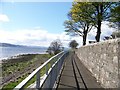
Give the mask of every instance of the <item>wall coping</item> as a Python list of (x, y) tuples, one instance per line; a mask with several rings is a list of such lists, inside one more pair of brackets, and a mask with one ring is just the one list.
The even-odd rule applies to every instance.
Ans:
[(112, 39), (104, 41), (94, 43), (83, 46), (79, 47), (78, 49), (82, 47), (92, 46), (99, 45), (107, 43), (111, 43), (116, 42), (114, 43), (120, 42), (120, 38), (116, 38), (118, 39)]

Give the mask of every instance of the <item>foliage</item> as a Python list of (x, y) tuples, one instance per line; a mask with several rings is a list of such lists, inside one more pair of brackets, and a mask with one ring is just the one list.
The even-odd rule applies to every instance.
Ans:
[(93, 10), (91, 6), (85, 2), (80, 3), (78, 2), (73, 2), (73, 5), (69, 13), (68, 12), (68, 16), (69, 20), (66, 20), (64, 23), (64, 25), (66, 29), (65, 31), (69, 34), (73, 36), (76, 35), (82, 36), (83, 38), (83, 45), (87, 44), (86, 43), (87, 34), (92, 28), (93, 27), (92, 22), (89, 18), (85, 18), (91, 16), (93, 12)]
[(110, 36), (105, 36), (103, 40), (107, 40), (112, 39), (120, 38), (120, 31), (118, 30), (117, 30), (113, 32), (112, 33)]
[[(103, 21), (108, 21), (111, 15), (111, 9), (115, 8), (115, 4), (117, 3), (113, 2), (76, 2), (79, 0), (75, 0), (73, 3), (71, 10), (68, 15), (70, 20), (74, 20), (72, 22), (74, 21), (76, 23), (72, 24), (72, 25), (73, 28), (69, 27), (66, 28), (69, 28), (65, 31), (70, 32), (71, 30), (72, 34), (74, 30), (75, 34), (75, 36), (77, 32), (81, 37), (82, 35), (84, 40), (82, 41), (85, 42), (86, 42), (87, 33), (90, 31), (93, 26), (97, 28), (97, 33), (95, 37), (96, 41), (98, 42), (100, 41), (101, 31), (101, 26)], [(71, 25), (71, 24), (68, 23), (68, 26)], [(87, 44), (85, 43), (82, 45)]]
[(111, 36), (115, 39), (116, 38), (120, 38), (120, 31), (114, 31)]
[(115, 4), (116, 7), (112, 8), (111, 11), (111, 16), (109, 20), (110, 22), (110, 27), (112, 27), (118, 29), (120, 28), (120, 2)]
[(103, 40), (109, 40), (114, 38), (111, 36), (104, 36)]
[(101, 27), (102, 21), (106, 21), (109, 20), (110, 16), (111, 7), (112, 9), (114, 7), (114, 3), (112, 2), (92, 2), (91, 4), (94, 6), (95, 10), (92, 18), (90, 18), (94, 20), (92, 20), (94, 25), (97, 29), (97, 33), (95, 38), (98, 43), (100, 40), (101, 31)]
[(63, 50), (62, 44), (60, 40), (56, 39), (58, 40), (56, 40), (52, 42), (51, 43), (46, 52), (48, 52), (50, 54), (54, 54), (55, 55)]
[[(73, 3), (70, 13), (73, 15), (71, 15), (73, 20), (75, 20), (75, 22), (83, 21), (82, 22), (81, 24), (86, 23), (88, 23), (88, 24), (92, 22), (90, 19), (93, 13), (94, 13), (94, 9), (92, 5), (90, 3), (86, 2), (73, 2)], [(81, 28), (84, 28), (82, 25), (81, 26)], [(70, 15), (70, 14), (69, 13), (69, 15)]]
[(72, 40), (69, 44), (70, 47), (74, 49), (78, 46), (78, 42), (77, 44), (76, 40)]

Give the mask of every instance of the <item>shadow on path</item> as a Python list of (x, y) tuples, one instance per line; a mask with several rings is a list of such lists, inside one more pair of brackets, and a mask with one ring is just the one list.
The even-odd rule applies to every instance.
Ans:
[(81, 89), (87, 90), (92, 88), (96, 89), (100, 88), (98, 89), (102, 89), (102, 87), (100, 85), (92, 75), (88, 69), (87, 71), (87, 69), (81, 62), (75, 53), (71, 52), (70, 52), (68, 56), (66, 58), (64, 63), (63, 68), (58, 81), (57, 82), (57, 88), (55, 89), (65, 88), (69, 88), (78, 90)]

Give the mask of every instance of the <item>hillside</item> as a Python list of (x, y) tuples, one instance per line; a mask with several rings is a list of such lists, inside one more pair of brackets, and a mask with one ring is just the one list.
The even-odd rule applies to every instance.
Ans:
[(6, 43), (0, 43), (0, 47), (24, 47), (21, 45), (17, 45)]

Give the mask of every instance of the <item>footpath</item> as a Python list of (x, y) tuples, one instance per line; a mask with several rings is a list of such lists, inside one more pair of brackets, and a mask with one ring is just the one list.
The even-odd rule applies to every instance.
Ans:
[(67, 89), (66, 88), (78, 90), (82, 89), (86, 90), (93, 89), (98, 89), (102, 90), (100, 89), (104, 90), (103, 89), (100, 85), (92, 75), (87, 69), (81, 62), (77, 56), (72, 52), (70, 52), (68, 56), (66, 58), (64, 63), (63, 68), (58, 81), (57, 82), (57, 89), (60, 90), (58, 89), (63, 88)]

